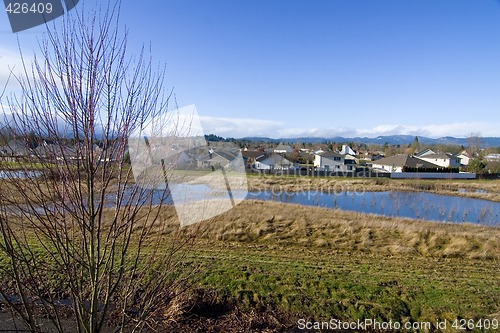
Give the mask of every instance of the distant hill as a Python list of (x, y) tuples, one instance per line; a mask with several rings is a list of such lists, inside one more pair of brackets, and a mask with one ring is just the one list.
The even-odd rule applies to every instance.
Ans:
[[(318, 137), (283, 138), (255, 137), (245, 137), (241, 139), (257, 142), (290, 142), (313, 143), (335, 142), (339, 143), (348, 142), (352, 142), (370, 144), (383, 144), (387, 142), (390, 145), (400, 144), (401, 145), (412, 144), (415, 137), (414, 135), (391, 135), (389, 136), (379, 136), (374, 138), (362, 137), (347, 138), (345, 137), (334, 137), (330, 138)], [(418, 136), (419, 142), (426, 145), (441, 144), (462, 146), (468, 146), (467, 138), (457, 138), (448, 136), (435, 139), (421, 136)], [(485, 147), (500, 147), (500, 137), (481, 137), (481, 144)]]

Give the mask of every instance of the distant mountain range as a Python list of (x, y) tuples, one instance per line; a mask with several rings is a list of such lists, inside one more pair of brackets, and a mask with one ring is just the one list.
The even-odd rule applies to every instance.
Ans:
[[(374, 138), (362, 137), (347, 138), (345, 137), (334, 137), (330, 138), (318, 137), (283, 138), (253, 137), (245, 137), (241, 139), (257, 142), (270, 142), (311, 143), (319, 143), (330, 142), (345, 143), (350, 142), (370, 144), (378, 144), (382, 145), (387, 142), (390, 145), (405, 145), (413, 143), (415, 136), (413, 135), (390, 135), (388, 136), (379, 136)], [(468, 146), (468, 138), (457, 138), (449, 136), (435, 139), (421, 136), (417, 136), (420, 144), (430, 145), (439, 144), (463, 146)], [(487, 147), (500, 147), (500, 137), (481, 137), (480, 140), (482, 146)]]

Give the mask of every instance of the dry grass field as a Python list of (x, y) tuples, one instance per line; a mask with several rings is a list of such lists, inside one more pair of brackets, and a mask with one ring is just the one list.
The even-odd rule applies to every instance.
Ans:
[[(388, 321), (422, 321), (453, 320), (464, 318), (500, 319), (500, 228), (486, 227), (470, 224), (447, 224), (406, 219), (390, 218), (315, 207), (247, 200), (229, 212), (192, 227), (200, 228), (197, 246), (189, 250), (192, 262), (205, 262), (207, 269), (194, 278), (198, 284), (203, 306), (194, 305), (188, 317), (180, 316), (178, 323), (190, 329), (200, 327), (229, 332), (239, 331), (229, 323), (246, 326), (249, 331), (282, 332), (296, 327), (298, 318), (357, 320), (365, 318), (377, 318)], [(166, 209), (161, 217), (171, 225), (167, 233), (177, 230), (174, 209)], [(431, 332), (455, 332), (451, 330), (443, 331), (434, 327)]]
[(384, 217), (366, 214), (316, 207), (310, 207), (272, 202), (252, 201), (247, 200), (232, 210), (216, 218), (208, 227), (207, 237), (215, 241), (233, 242), (253, 244), (263, 243), (284, 246), (292, 246), (372, 253), (396, 254), (411, 254), (423, 256), (432, 255), (444, 257), (460, 257), (472, 259), (500, 259), (500, 228), (483, 227), (470, 224), (448, 224), (406, 219)]

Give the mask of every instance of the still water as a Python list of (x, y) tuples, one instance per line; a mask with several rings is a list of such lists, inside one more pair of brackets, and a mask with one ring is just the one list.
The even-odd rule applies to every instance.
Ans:
[(42, 173), (39, 171), (14, 171), (0, 170), (0, 179), (15, 178), (31, 178), (40, 176)]
[(500, 203), (485, 200), (435, 194), (424, 192), (399, 192), (395, 191), (377, 192), (342, 192), (334, 194), (323, 192), (313, 192), (309, 191), (299, 192), (274, 193), (270, 191), (254, 191), (247, 195), (248, 199), (268, 200), (312, 206), (316, 206), (395, 217), (402, 217), (435, 221), (450, 222), (469, 222), (492, 226), (500, 226)]

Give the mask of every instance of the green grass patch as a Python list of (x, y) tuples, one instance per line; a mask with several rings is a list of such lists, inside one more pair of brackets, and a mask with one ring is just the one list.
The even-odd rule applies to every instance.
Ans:
[(218, 251), (197, 251), (196, 256), (201, 260), (211, 260), (213, 267), (201, 277), (201, 286), (217, 290), (221, 296), (231, 298), (248, 307), (270, 307), (321, 320), (332, 318), (351, 320), (374, 318), (387, 321), (429, 321), (434, 322), (438, 319), (475, 318), (488, 318), (497, 314), (500, 309), (500, 278), (497, 274), (500, 268), (498, 262), (450, 258), (431, 258), (420, 256), (388, 256), (377, 254), (368, 255), (352, 252), (305, 251), (292, 247), (254, 247), (234, 246)]

